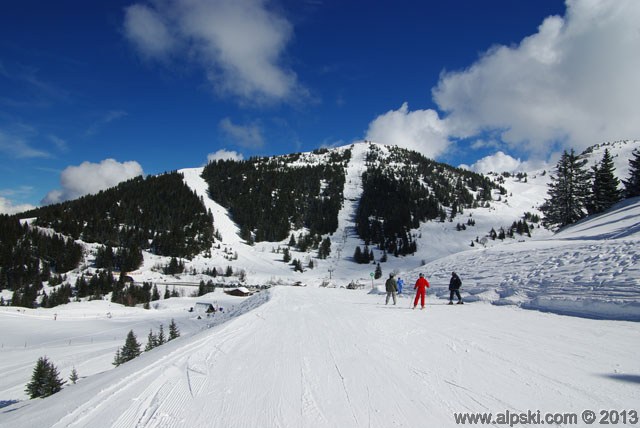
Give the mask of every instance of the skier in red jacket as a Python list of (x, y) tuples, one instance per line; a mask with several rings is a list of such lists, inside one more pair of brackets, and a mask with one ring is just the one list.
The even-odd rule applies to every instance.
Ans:
[(417, 281), (413, 289), (417, 289), (416, 296), (415, 296), (413, 309), (415, 309), (418, 303), (418, 300), (421, 299), (421, 305), (423, 310), (425, 306), (426, 288), (430, 287), (429, 283), (421, 272)]

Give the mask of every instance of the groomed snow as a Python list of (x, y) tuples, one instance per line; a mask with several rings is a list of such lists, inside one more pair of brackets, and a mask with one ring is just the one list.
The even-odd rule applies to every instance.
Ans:
[(0, 410), (0, 426), (7, 427), (328, 427), (455, 426), (454, 412), (493, 412), (539, 410), (546, 412), (581, 412), (586, 409), (635, 409), (640, 398), (637, 380), (639, 371), (640, 331), (637, 323), (576, 318), (479, 303), (451, 307), (429, 296), (426, 310), (410, 310), (411, 300), (401, 297), (397, 306), (384, 306), (383, 296), (357, 290), (304, 287), (278, 287), (246, 299), (247, 311), (221, 325), (177, 339), (119, 367), (81, 381), (48, 398), (18, 403)]

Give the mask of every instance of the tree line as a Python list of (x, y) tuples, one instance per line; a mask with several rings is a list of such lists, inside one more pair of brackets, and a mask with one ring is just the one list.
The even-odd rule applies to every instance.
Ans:
[(554, 173), (548, 186), (548, 197), (540, 208), (544, 215), (542, 222), (545, 226), (556, 229), (575, 223), (588, 215), (596, 214), (605, 211), (622, 199), (640, 196), (640, 151), (637, 149), (632, 152), (632, 157), (629, 161), (630, 168), (628, 180), (623, 180), (624, 189), (620, 189), (620, 181), (616, 176), (612, 157), (607, 147), (604, 152), (602, 159), (590, 169), (586, 168), (587, 159), (583, 156), (576, 155), (573, 149), (564, 152), (556, 165)]
[(210, 197), (228, 209), (235, 222), (241, 227), (241, 237), (250, 243), (257, 241), (279, 241), (286, 239), (292, 229), (307, 228), (312, 235), (321, 235), (334, 232), (338, 225), (338, 212), (342, 206), (345, 177), (344, 168), (351, 156), (350, 149), (343, 152), (317, 152), (326, 157), (324, 162), (312, 164), (299, 161), (301, 154), (266, 158), (256, 157), (241, 161), (221, 160), (211, 162), (204, 169), (202, 177), (208, 182)]
[(492, 199), (492, 191), (497, 190), (502, 194), (506, 194), (506, 190), (485, 176), (433, 161), (416, 152), (396, 147), (388, 147), (389, 153), (386, 157), (377, 146), (371, 145), (366, 159), (367, 171), (362, 175), (363, 191), (356, 213), (356, 226), (359, 236), (364, 240), (366, 245), (377, 245), (379, 249), (397, 256), (416, 252), (417, 248), (409, 230), (419, 227), (421, 222), (438, 219), (443, 222), (449, 215), (452, 219), (465, 208), (477, 207), (485, 204)]
[(214, 238), (213, 216), (205, 208), (201, 199), (184, 183), (182, 175), (175, 171), (157, 176), (137, 177), (121, 183), (116, 186), (93, 195), (87, 195), (75, 200), (47, 206), (19, 214), (19, 218), (36, 218), (34, 225), (50, 228), (61, 234), (90, 243), (99, 243), (116, 251), (116, 249), (125, 250), (136, 255), (142, 250), (147, 250), (159, 255), (189, 258), (212, 246)]

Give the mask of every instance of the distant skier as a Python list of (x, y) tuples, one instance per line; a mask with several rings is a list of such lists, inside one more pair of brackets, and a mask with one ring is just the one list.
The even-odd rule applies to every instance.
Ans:
[(463, 304), (463, 302), (459, 290), (462, 284), (460, 277), (453, 271), (452, 274), (449, 285), (450, 295), (449, 305), (453, 305), (453, 300), (454, 294), (457, 296), (458, 300), (457, 304)]
[(402, 278), (398, 278), (396, 282), (398, 291), (398, 295), (402, 293), (402, 289), (404, 284), (404, 280), (403, 282)]
[(421, 272), (418, 279), (413, 289), (417, 289), (416, 296), (415, 296), (413, 309), (415, 309), (418, 303), (419, 298), (421, 301), (422, 310), (425, 306), (426, 288), (430, 287), (429, 283)]
[(396, 298), (397, 286), (396, 282), (394, 278), (394, 274), (390, 273), (388, 278), (385, 284), (387, 296), (386, 294), (386, 300), (385, 305), (387, 305), (389, 301), (389, 298), (392, 297), (393, 299), (393, 304), (396, 305)]

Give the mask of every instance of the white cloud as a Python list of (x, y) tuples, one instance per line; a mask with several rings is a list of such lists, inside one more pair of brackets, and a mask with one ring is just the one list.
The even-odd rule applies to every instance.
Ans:
[(243, 102), (291, 101), (300, 96), (307, 96), (307, 91), (299, 85), (296, 74), (282, 62), (282, 57), (286, 46), (292, 37), (293, 29), (289, 21), (272, 10), (268, 9), (266, 0), (192, 0), (188, 1), (156, 1), (150, 6), (136, 4), (125, 9), (124, 31), (126, 36), (143, 55), (150, 58), (165, 60), (172, 56), (177, 60), (190, 59), (204, 69), (207, 78), (221, 94), (234, 96)]
[(51, 157), (51, 154), (45, 151), (34, 148), (30, 144), (26, 139), (18, 135), (7, 134), (0, 130), (0, 152), (3, 152), (14, 158), (20, 159), (31, 158), (46, 158)]
[(144, 5), (137, 4), (125, 8), (124, 30), (126, 37), (134, 44), (138, 51), (146, 57), (161, 59), (165, 58), (171, 54), (177, 45), (177, 41), (170, 32), (168, 27), (162, 16), (154, 10)]
[(433, 110), (420, 110), (410, 111), (406, 102), (397, 110), (391, 110), (370, 122), (365, 139), (384, 144), (395, 145), (417, 151), (428, 157), (434, 158), (445, 152), (451, 143), (448, 138), (448, 132), (444, 123), (439, 117), (437, 112)]
[(507, 172), (513, 173), (520, 172), (530, 172), (549, 168), (549, 164), (543, 161), (532, 160), (522, 161), (500, 151), (495, 153), (495, 154), (481, 158), (471, 166), (465, 165), (461, 165), (458, 167), (485, 174), (492, 172), (498, 173)]
[(36, 207), (30, 204), (20, 204), (16, 205), (10, 200), (1, 196), (0, 197), (0, 214), (8, 214), (10, 215), (30, 210), (36, 208)]
[(238, 145), (245, 148), (258, 148), (264, 146), (264, 140), (260, 126), (256, 123), (245, 125), (236, 125), (228, 118), (223, 118), (219, 124), (219, 128), (230, 138)]
[(497, 46), (489, 50), (475, 63), (465, 70), (444, 73), (432, 94), (440, 109), (448, 113), (445, 120), (454, 137), (474, 137), (487, 130), (499, 131), (501, 139), (510, 146), (530, 154), (544, 156), (558, 147), (580, 150), (597, 143), (640, 136), (640, 80), (637, 75), (640, 67), (640, 3), (636, 0), (567, 0), (567, 10), (564, 17), (553, 16), (545, 19), (536, 33), (522, 40), (519, 45), (511, 47)]
[(490, 156), (487, 156), (479, 160), (470, 167), (468, 168), (476, 172), (482, 173), (497, 172), (511, 172), (518, 171), (523, 164), (520, 159), (516, 159), (500, 151)]
[(143, 170), (139, 163), (135, 161), (129, 161), (121, 163), (113, 159), (106, 159), (98, 163), (84, 162), (78, 166), (68, 166), (61, 174), (60, 180), (62, 189), (57, 189), (48, 193), (42, 202), (43, 205), (56, 203), (77, 198), (87, 194), (92, 194), (97, 192), (114, 186), (121, 182), (143, 174)]
[(212, 162), (218, 160), (230, 160), (239, 161), (244, 159), (242, 154), (235, 151), (229, 151), (225, 149), (221, 149), (213, 153), (208, 154), (207, 158), (208, 162)]

